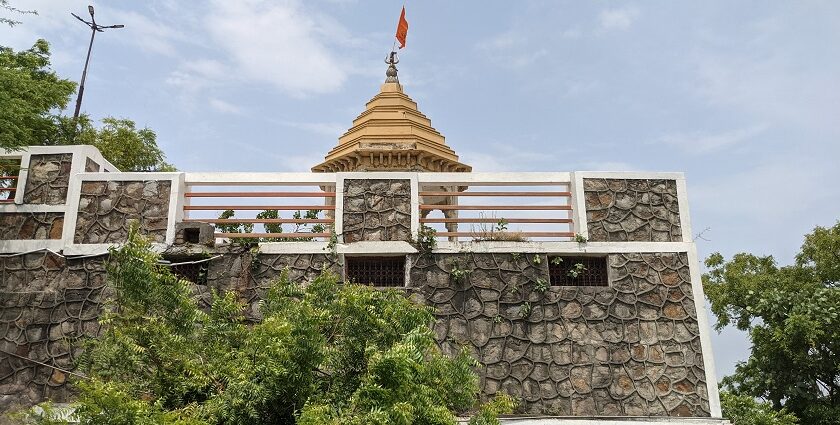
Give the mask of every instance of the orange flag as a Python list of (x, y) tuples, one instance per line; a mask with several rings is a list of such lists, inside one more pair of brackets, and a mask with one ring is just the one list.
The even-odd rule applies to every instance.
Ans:
[(406, 38), (409, 24), (405, 17), (405, 7), (403, 6), (399, 21), (396, 32), (396, 38), (400, 44), (399, 48), (401, 49), (405, 47), (406, 43)]

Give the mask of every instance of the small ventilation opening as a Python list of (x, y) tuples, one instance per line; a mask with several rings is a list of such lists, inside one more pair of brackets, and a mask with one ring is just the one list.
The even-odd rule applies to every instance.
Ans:
[(550, 284), (553, 286), (608, 286), (607, 257), (565, 256), (549, 256), (549, 266)]
[(363, 284), (367, 284), (377, 287), (405, 287), (405, 256), (378, 257), (364, 256), (362, 257), (345, 257), (345, 275), (346, 281)]
[(181, 279), (200, 285), (206, 285), (207, 282), (208, 262), (194, 263), (187, 260), (179, 260), (184, 262), (179, 264), (176, 260), (170, 265), (170, 269), (173, 274)]
[(198, 244), (200, 240), (200, 228), (184, 228), (184, 242), (189, 243)]

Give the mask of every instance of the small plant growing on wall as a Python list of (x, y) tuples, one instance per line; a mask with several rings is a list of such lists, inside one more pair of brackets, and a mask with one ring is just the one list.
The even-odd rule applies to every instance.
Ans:
[(532, 310), (532, 306), (531, 306), (530, 302), (525, 302), (520, 306), (519, 313), (520, 318), (527, 318), (530, 314)]
[(576, 263), (568, 270), (567, 274), (569, 277), (576, 278), (581, 274), (587, 270), (585, 266), (584, 265), (580, 263)]
[(470, 270), (460, 268), (460, 264), (456, 261), (452, 263), (452, 267), (449, 273), (452, 279), (457, 283), (461, 283), (471, 272)]
[(575, 241), (578, 243), (583, 244), (588, 242), (588, 239), (584, 236), (582, 234), (576, 233), (575, 236)]
[(539, 278), (537, 278), (537, 279), (534, 286), (534, 290), (540, 293), (543, 293), (547, 291), (549, 287), (549, 283), (545, 279)]
[(436, 231), (434, 228), (424, 225), (420, 225), (414, 242), (418, 249), (422, 253), (428, 253), (432, 251), (436, 247), (437, 239)]

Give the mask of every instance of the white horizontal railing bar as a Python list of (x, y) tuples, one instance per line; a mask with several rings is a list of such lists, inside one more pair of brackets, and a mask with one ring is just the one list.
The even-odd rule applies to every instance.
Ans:
[(434, 183), (439, 184), (490, 185), (497, 186), (521, 186), (527, 183), (542, 183), (546, 185), (570, 184), (571, 180), (571, 173), (567, 172), (506, 172), (502, 173), (418, 173), (418, 181), (421, 185)]
[(304, 185), (324, 185), (335, 184), (336, 178), (335, 173), (250, 173), (226, 172), (208, 173), (185, 173), (185, 183), (189, 186), (278, 186), (289, 185), (293, 186)]

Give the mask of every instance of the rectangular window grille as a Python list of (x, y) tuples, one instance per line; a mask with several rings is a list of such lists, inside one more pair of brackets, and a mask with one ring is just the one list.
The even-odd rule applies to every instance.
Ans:
[(405, 256), (375, 257), (363, 256), (365, 257), (345, 257), (345, 275), (347, 281), (362, 284), (368, 284), (377, 287), (404, 287), (405, 283)]
[(199, 285), (206, 285), (207, 281), (208, 262), (195, 263), (177, 264), (177, 263), (182, 261), (186, 262), (191, 260), (180, 260), (178, 261), (173, 261), (174, 265), (170, 266), (170, 269), (173, 274), (180, 278)]
[(550, 284), (553, 286), (608, 286), (607, 257), (570, 256), (549, 256), (549, 268)]

